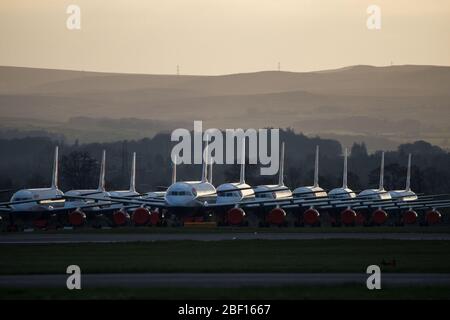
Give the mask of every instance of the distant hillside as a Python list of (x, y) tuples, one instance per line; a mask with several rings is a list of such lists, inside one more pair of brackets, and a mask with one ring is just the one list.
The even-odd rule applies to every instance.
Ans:
[[(342, 69), (302, 73), (272, 71), (218, 76), (186, 76), (164, 75), (121, 74), (6, 67), (0, 67), (0, 129), (11, 128), (11, 119), (27, 118), (62, 123), (74, 117), (109, 118), (132, 118), (170, 123), (189, 123), (198, 119), (205, 120), (206, 126), (224, 128), (235, 127), (290, 127), (307, 134), (329, 136), (344, 141), (366, 139), (372, 149), (385, 145), (393, 148), (400, 143), (420, 139), (429, 141), (449, 149), (450, 127), (448, 120), (450, 113), (450, 67), (432, 66), (393, 66), (387, 67), (353, 66)], [(373, 147), (369, 141), (379, 141)], [(47, 129), (45, 125), (33, 129)], [(89, 131), (85, 131), (85, 136), (89, 138)]]

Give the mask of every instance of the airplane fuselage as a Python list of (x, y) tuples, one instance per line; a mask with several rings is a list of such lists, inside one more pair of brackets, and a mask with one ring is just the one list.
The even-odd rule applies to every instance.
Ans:
[(206, 202), (210, 202), (216, 200), (216, 190), (214, 186), (208, 182), (196, 181), (187, 181), (183, 182), (177, 182), (173, 184), (168, 188), (164, 198), (169, 207), (195, 207), (202, 206)]
[[(57, 208), (64, 207), (65, 202), (62, 198), (64, 194), (61, 190), (53, 188), (37, 188), (35, 189), (23, 189), (16, 192), (12, 196), (10, 201), (12, 210), (18, 212), (41, 211), (50, 210), (53, 208)], [(29, 201), (32, 200), (36, 200), (36, 202), (31, 202), (14, 204), (14, 202)], [(50, 201), (50, 199), (56, 199), (61, 198), (61, 200)], [(44, 200), (49, 200), (44, 203), (38, 203)]]

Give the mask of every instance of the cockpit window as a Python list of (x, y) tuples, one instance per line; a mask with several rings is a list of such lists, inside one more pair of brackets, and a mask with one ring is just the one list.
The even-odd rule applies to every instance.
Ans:
[(184, 196), (189, 195), (188, 192), (184, 191), (173, 191), (169, 192), (169, 195), (176, 196)]

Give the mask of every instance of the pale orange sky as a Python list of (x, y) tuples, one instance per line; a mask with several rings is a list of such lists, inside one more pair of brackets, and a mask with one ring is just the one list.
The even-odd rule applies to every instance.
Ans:
[[(178, 63), (182, 74), (222, 74), (276, 69), (279, 61), (282, 70), (305, 71), (335, 68), (358, 64), (382, 65), (397, 64), (419, 64), (450, 65), (450, 0), (211, 0), (14, 0), (0, 0), (0, 65), (8, 65), (81, 70), (174, 74)], [(380, 5), (382, 12), (382, 28), (378, 32), (366, 29), (367, 7), (372, 4)], [(70, 3), (81, 6), (81, 30), (69, 31), (66, 27), (66, 8)]]

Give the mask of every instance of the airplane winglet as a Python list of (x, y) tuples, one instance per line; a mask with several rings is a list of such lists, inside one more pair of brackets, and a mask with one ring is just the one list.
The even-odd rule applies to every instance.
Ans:
[(51, 188), (54, 189), (58, 189), (58, 166), (59, 152), (59, 148), (57, 145), (55, 148), (54, 154), (54, 158), (52, 175), (52, 179)]

